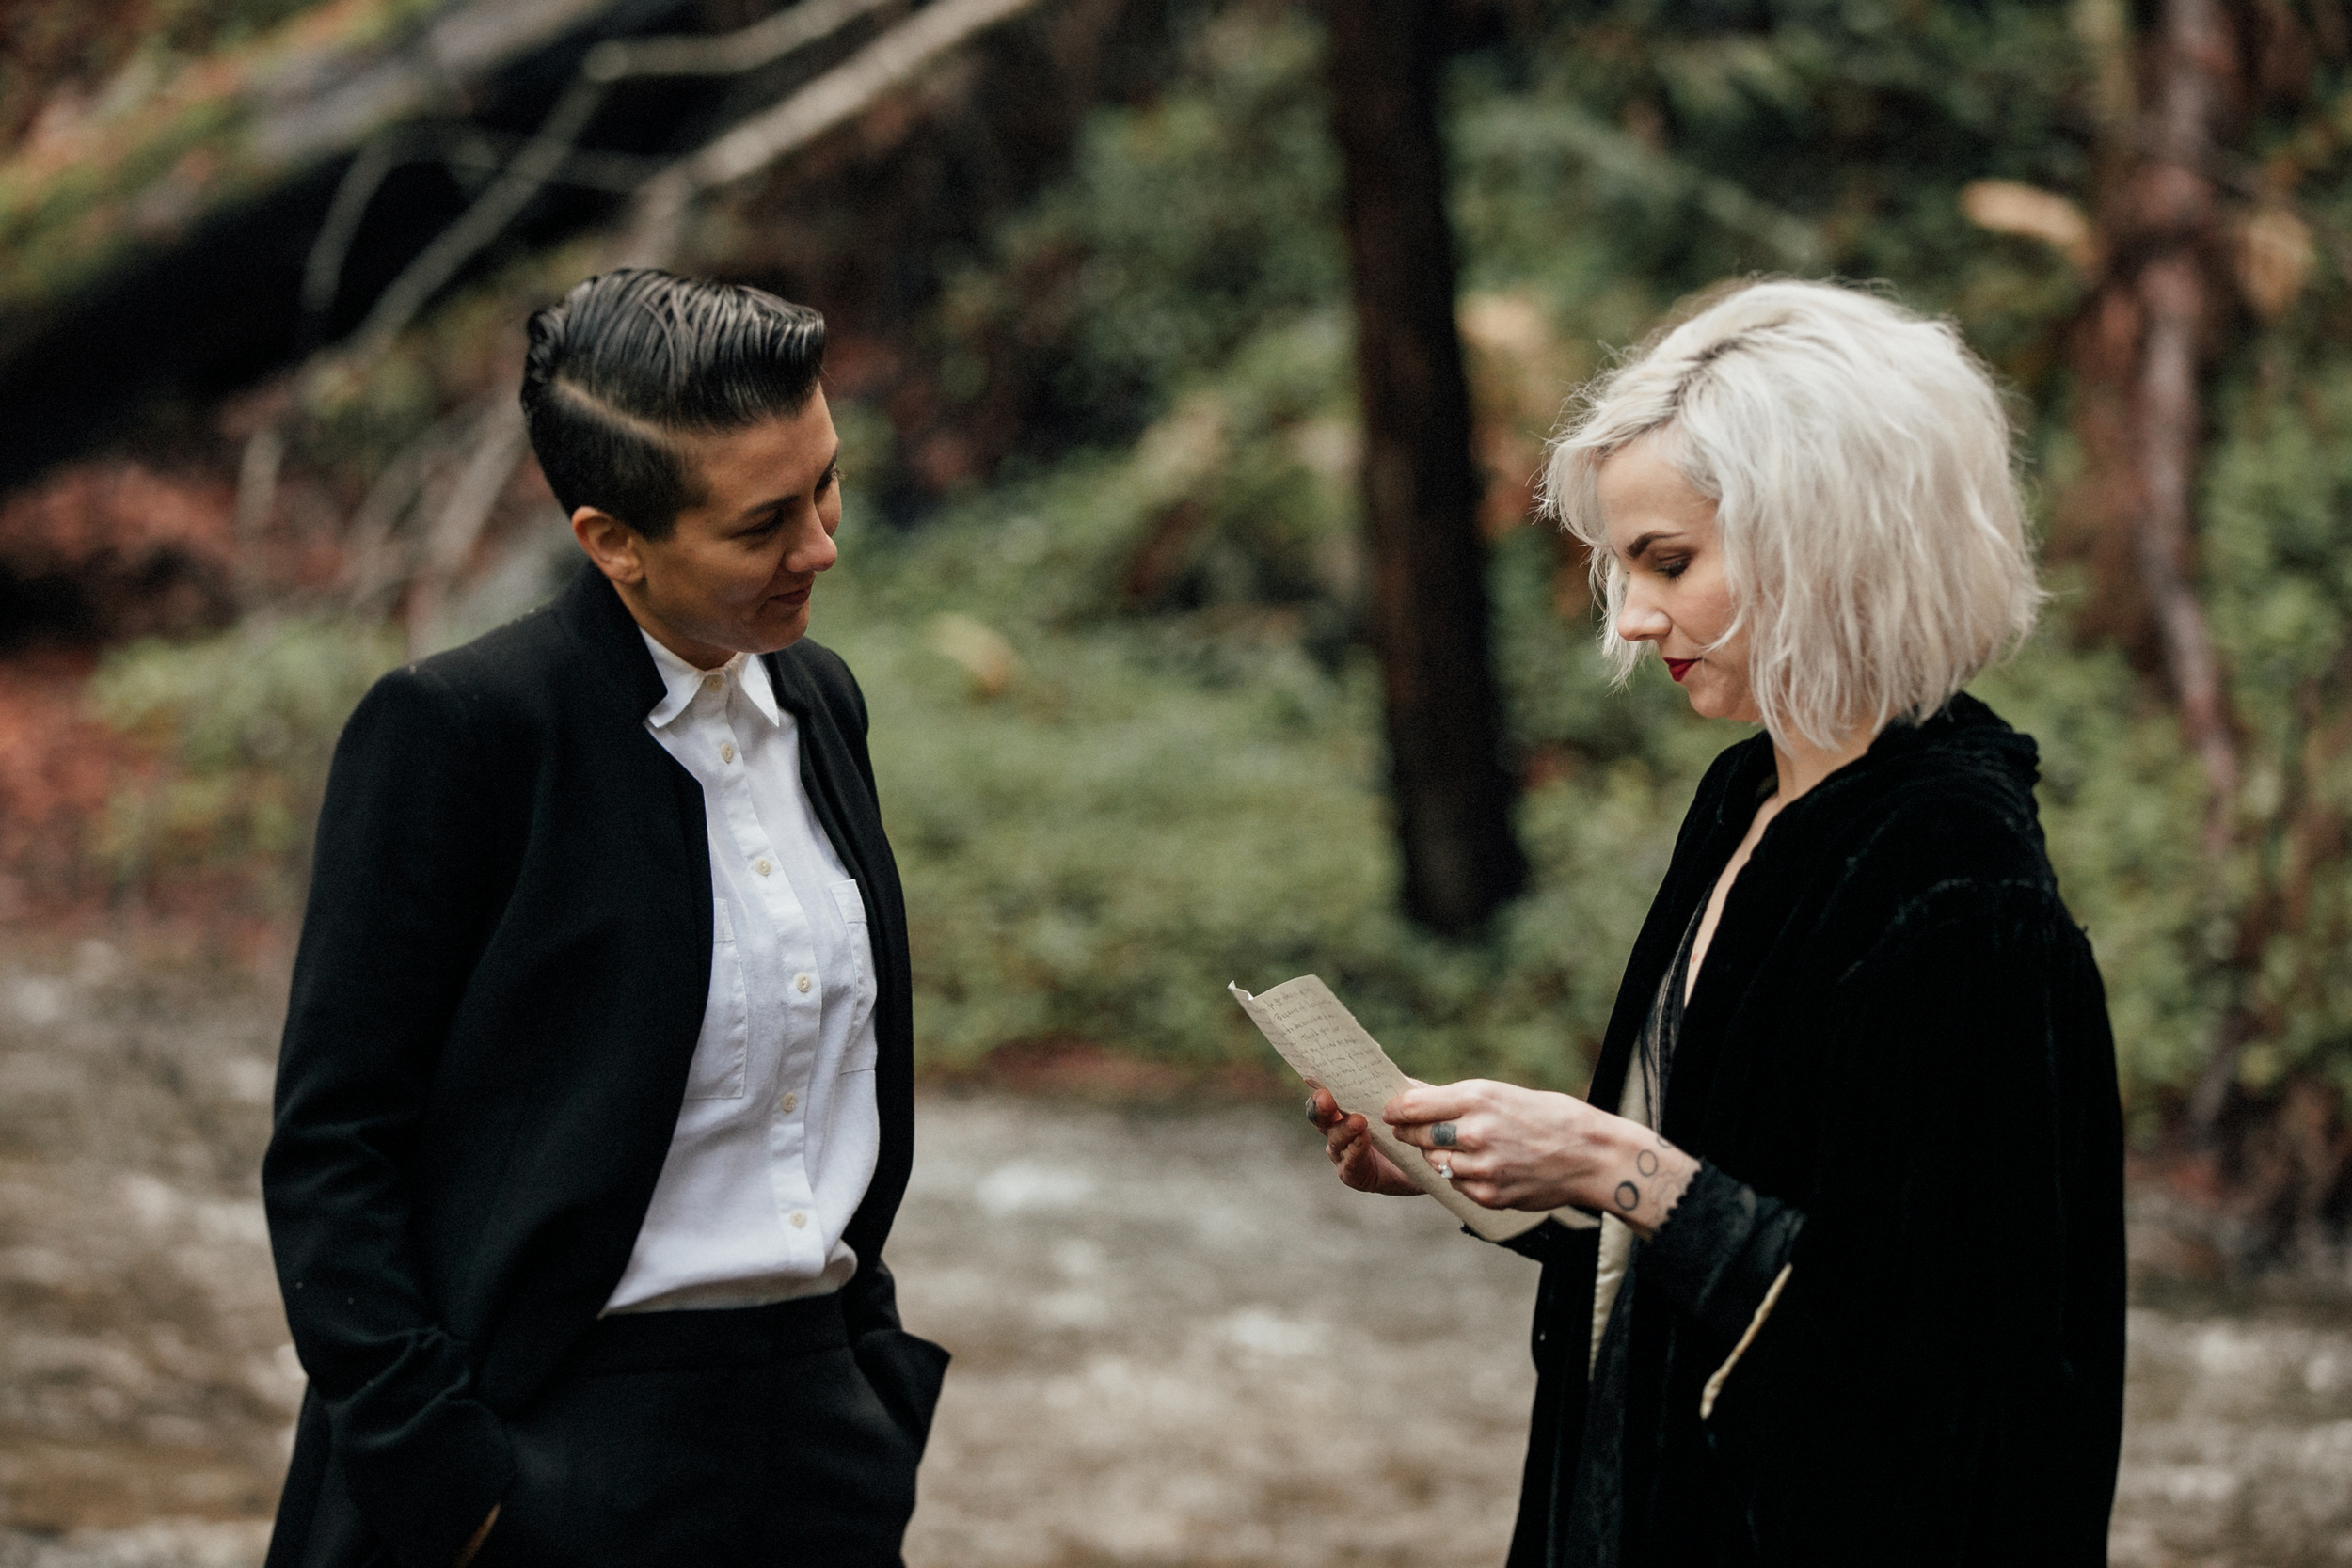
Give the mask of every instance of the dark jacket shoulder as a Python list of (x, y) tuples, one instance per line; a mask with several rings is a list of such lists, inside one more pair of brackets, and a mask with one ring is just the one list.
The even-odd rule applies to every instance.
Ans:
[(867, 727), (867, 714), (862, 689), (845, 660), (836, 652), (810, 638), (804, 637), (772, 657), (784, 673), (806, 681), (808, 689), (838, 716), (853, 717), (855, 733), (863, 735)]
[(2033, 789), (2039, 778), (2037, 746), (1979, 701), (1963, 693), (1925, 723), (1890, 726), (1864, 758), (1814, 789), (1787, 813), (1792, 844), (1839, 885), (1841, 905), (1876, 907), (1890, 916), (1915, 898), (1949, 894), (1962, 884), (1986, 890), (2030, 886), (2055, 897), (2056, 880), (2048, 861)]

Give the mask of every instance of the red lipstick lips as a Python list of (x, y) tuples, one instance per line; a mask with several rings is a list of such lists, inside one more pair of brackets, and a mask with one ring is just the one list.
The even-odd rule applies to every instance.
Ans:
[(1699, 660), (1695, 658), (1679, 659), (1666, 657), (1664, 661), (1671, 676), (1677, 683), (1682, 682), (1687, 673)]

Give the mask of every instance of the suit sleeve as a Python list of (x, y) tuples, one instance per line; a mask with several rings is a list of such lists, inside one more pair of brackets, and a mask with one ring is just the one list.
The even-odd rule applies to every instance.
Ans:
[(2104, 1000), (2086, 940), (2046, 891), (2018, 888), (1931, 898), (1911, 908), (1824, 1005), (1823, 1166), (1804, 1212), (1708, 1166), (1642, 1258), (1642, 1288), (1659, 1290), (1683, 1316), (1700, 1371), (1733, 1361), (1707, 1397), (1706, 1433), (1769, 1560), (1829, 1563), (1875, 1560), (1929, 1564), (2102, 1562), (2120, 1431), (2122, 1285), (2120, 1109)]
[(413, 1239), (412, 1166), (443, 1040), (495, 907), (493, 810), (457, 694), (428, 673), (410, 668), (385, 677), (360, 705), (338, 743), (322, 816), (279, 1065), (274, 1132), (262, 1181), (273, 1247), (295, 1348), (330, 1420), (333, 1451), (362, 1517), (402, 1568), (445, 1568), (508, 1486), (514, 1466), (502, 1421), (472, 1394), (469, 1348), (441, 1326)]

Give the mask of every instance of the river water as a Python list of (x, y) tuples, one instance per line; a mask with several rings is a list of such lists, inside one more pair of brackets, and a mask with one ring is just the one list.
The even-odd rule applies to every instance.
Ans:
[[(1524, 1346), (1534, 1266), (1462, 1236), (1432, 1203), (1359, 1196), (1337, 1186), (1303, 1117), (1261, 1106), (1138, 1112), (982, 1094), (926, 1099), (915, 1178), (890, 1249), (908, 1324), (955, 1351), (906, 1552), (910, 1568), (1285, 1568), (1499, 1563), (1507, 1540), (1532, 1382)], [(0, 1568), (249, 1568), (258, 1562), (300, 1378), (278, 1317), (252, 1170), (266, 1131), (271, 1022), (247, 987), (125, 967), (108, 948), (0, 957)], [(2291, 1302), (2196, 1292), (2158, 1281), (2142, 1286), (2132, 1310), (2127, 1434), (2111, 1556), (2123, 1568), (2302, 1568), (2352, 1563), (2352, 1315), (2340, 1297)]]

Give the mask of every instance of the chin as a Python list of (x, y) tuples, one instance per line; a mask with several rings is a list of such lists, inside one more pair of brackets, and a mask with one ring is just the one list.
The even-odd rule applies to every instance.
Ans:
[(1722, 694), (1701, 690), (1690, 693), (1691, 707), (1696, 715), (1712, 720), (1755, 720), (1757, 716), (1751, 703), (1742, 698), (1728, 698)]
[(799, 641), (808, 630), (809, 619), (805, 606), (801, 606), (788, 617), (779, 620), (762, 619), (750, 632), (756, 644), (755, 651), (762, 655), (778, 652)]

